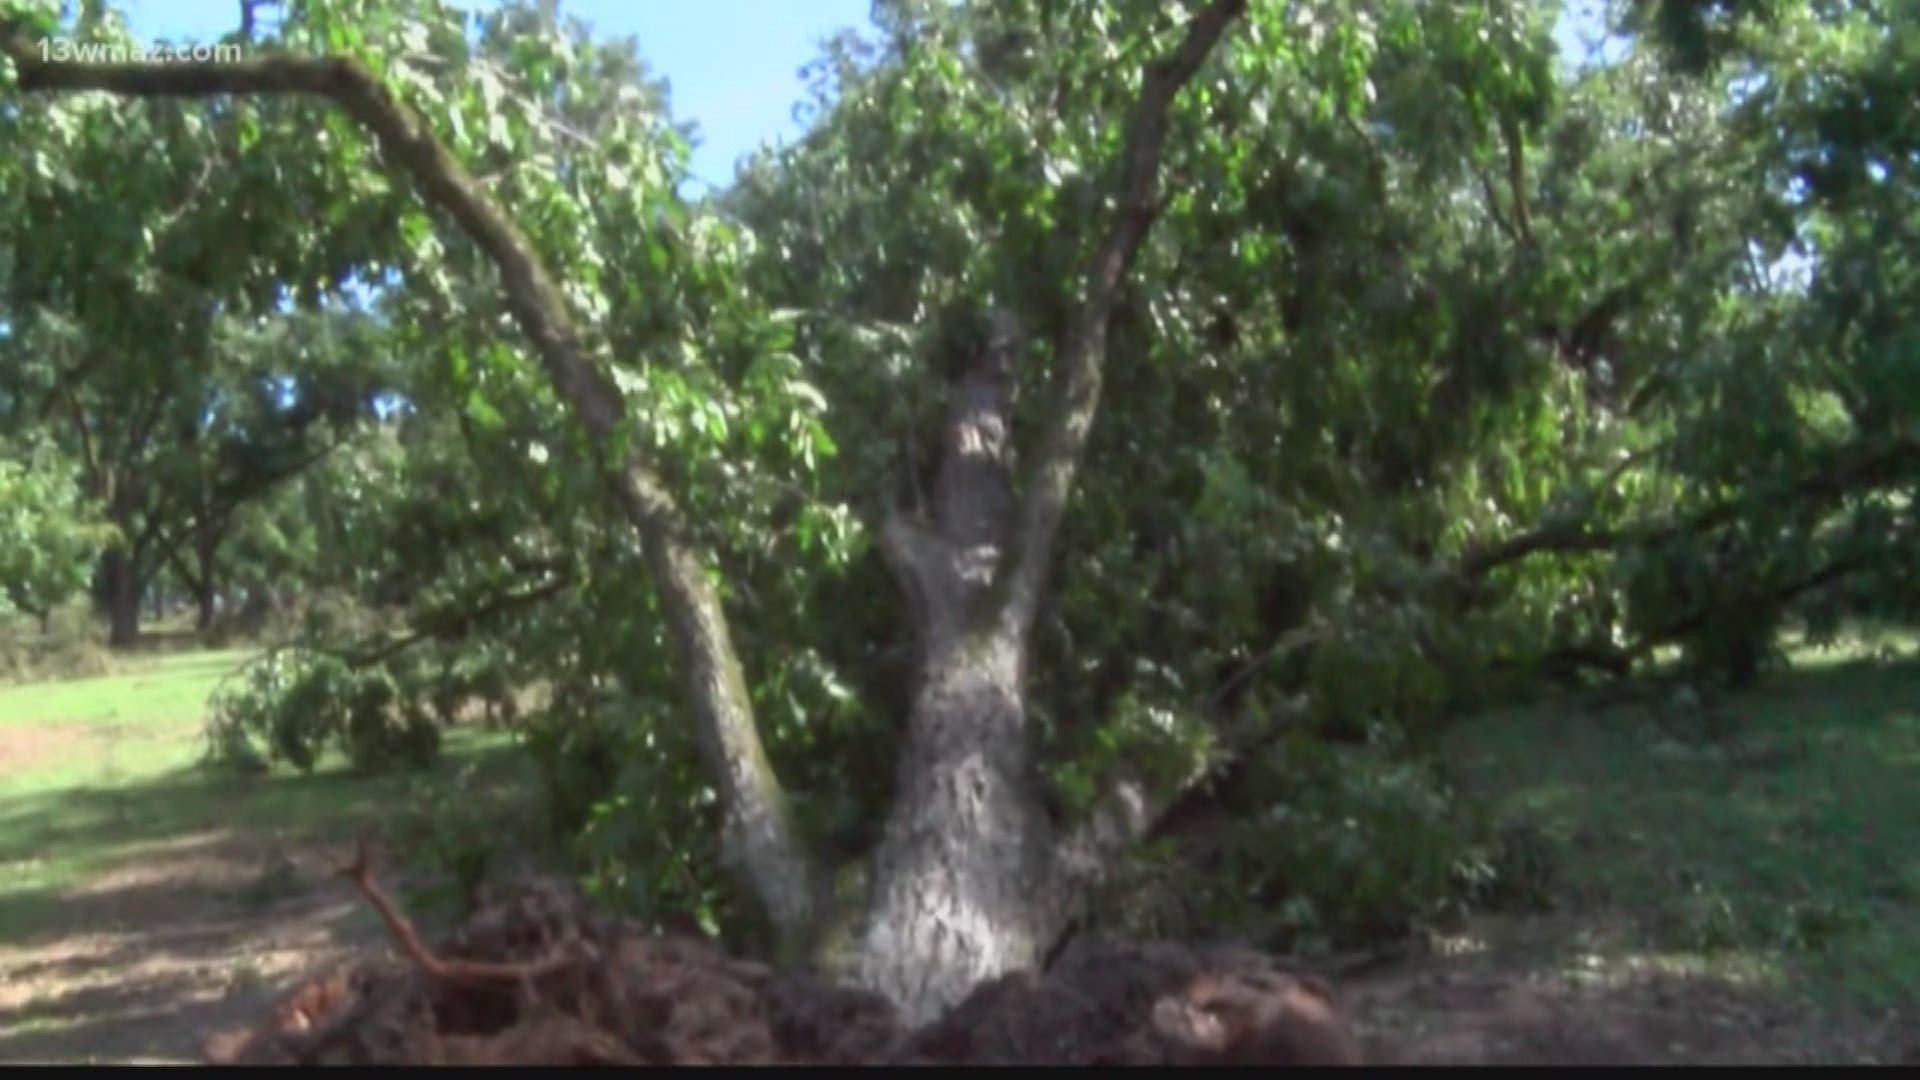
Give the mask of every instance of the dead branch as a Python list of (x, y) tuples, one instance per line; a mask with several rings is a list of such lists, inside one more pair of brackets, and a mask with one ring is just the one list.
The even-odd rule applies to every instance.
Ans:
[(401, 950), (418, 968), (434, 979), (449, 983), (470, 985), (500, 982), (525, 983), (562, 969), (594, 951), (571, 930), (546, 956), (522, 963), (503, 963), (439, 958), (427, 947), (410, 921), (373, 878), (370, 845), (364, 837), (358, 843), (354, 861), (336, 873), (350, 880), (374, 907)]

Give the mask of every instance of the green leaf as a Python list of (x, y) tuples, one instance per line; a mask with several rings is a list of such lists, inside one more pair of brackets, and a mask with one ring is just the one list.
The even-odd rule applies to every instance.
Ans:
[(494, 431), (504, 427), (504, 418), (481, 393), (477, 388), (467, 395), (464, 409), (465, 415), (484, 431)]

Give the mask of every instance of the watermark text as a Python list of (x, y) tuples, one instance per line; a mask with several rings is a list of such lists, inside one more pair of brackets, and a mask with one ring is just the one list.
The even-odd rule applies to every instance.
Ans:
[(126, 64), (131, 63), (181, 63), (236, 62), (243, 58), (243, 45), (231, 43), (177, 45), (151, 45), (140, 43), (102, 43), (44, 39), (39, 42), (40, 58), (45, 62)]

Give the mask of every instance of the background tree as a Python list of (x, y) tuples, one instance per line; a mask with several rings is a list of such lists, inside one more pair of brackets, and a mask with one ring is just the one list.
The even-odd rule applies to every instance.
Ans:
[(112, 540), (112, 530), (82, 494), (74, 465), (44, 443), (25, 444), (0, 440), (0, 600), (37, 620), (43, 633), (54, 609), (84, 589), (99, 550)]
[[(119, 542), (104, 552), (95, 583), (116, 646), (134, 641), (146, 582), (163, 565), (186, 570), (208, 619), (217, 575), (212, 563), (232, 509), (262, 495), (322, 452), (327, 430), (364, 415), (382, 358), (367, 334), (322, 327), (349, 319), (340, 313), (300, 323), (284, 312), (293, 303), (313, 308), (350, 285), (350, 270), (371, 258), (368, 237), (392, 232), (393, 199), (374, 188), (358, 199), (339, 186), (356, 182), (312, 150), (311, 106), (296, 102), (227, 104), (204, 110), (163, 103), (123, 110), (98, 99), (73, 98), (0, 115), (0, 138), (33, 150), (22, 156), (5, 191), (3, 246), (10, 259), (3, 427), (54, 437), (80, 464), (84, 486), (119, 530)], [(89, 5), (74, 26), (75, 33), (124, 40), (125, 30), (111, 11)], [(303, 218), (327, 204), (336, 208), (326, 244), (316, 243)], [(233, 250), (234, 236), (251, 237), (244, 250)]]

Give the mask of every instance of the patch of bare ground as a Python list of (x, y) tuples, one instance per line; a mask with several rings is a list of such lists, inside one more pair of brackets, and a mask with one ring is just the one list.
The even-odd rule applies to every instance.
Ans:
[(40, 723), (36, 724), (11, 724), (0, 727), (0, 773), (13, 773), (44, 766), (72, 757), (93, 740), (86, 726), (78, 723)]
[(195, 1061), (203, 1032), (257, 1014), (299, 976), (345, 956), (384, 946), (380, 922), (331, 871), (344, 859), (341, 846), (229, 832), (209, 832), (139, 846), (107, 872), (64, 894), (50, 924), (0, 942), (0, 1063)]

